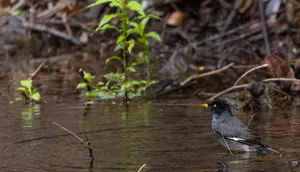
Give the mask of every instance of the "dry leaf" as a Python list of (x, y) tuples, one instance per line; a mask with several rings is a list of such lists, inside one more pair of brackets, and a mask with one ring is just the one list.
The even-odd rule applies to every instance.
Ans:
[(176, 11), (172, 13), (168, 19), (167, 22), (168, 25), (176, 27), (177, 26), (181, 24), (186, 15), (184, 12), (178, 11)]
[[(295, 74), (294, 71), (290, 65), (290, 64), (286, 58), (276, 55), (266, 55), (264, 59), (265, 63), (269, 64), (268, 65), (268, 69), (274, 78), (295, 78)], [(300, 86), (298, 82), (290, 81), (283, 81), (281, 85), (283, 88), (287, 88), (293, 91), (298, 91), (300, 88)]]

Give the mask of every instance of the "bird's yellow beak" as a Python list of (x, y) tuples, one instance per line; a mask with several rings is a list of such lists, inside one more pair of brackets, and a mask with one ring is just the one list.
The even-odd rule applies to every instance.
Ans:
[(208, 108), (208, 104), (202, 104), (203, 107)]

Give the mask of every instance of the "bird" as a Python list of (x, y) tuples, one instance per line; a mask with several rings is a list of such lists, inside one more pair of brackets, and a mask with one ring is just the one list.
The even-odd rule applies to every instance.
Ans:
[(251, 130), (237, 118), (232, 114), (231, 108), (227, 101), (220, 99), (216, 99), (218, 100), (209, 101), (201, 106), (208, 108), (213, 112), (212, 121), (212, 131), (215, 136), (220, 143), (232, 153), (232, 151), (237, 152), (248, 152), (264, 154), (275, 153), (279, 153), (279, 152), (262, 143), (259, 135), (255, 133)]

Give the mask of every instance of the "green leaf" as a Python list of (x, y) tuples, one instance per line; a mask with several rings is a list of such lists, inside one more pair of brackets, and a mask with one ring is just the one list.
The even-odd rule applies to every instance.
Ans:
[(90, 83), (94, 77), (95, 76), (92, 76), (89, 72), (85, 72), (84, 70), (84, 79), (88, 81)]
[(160, 20), (162, 19), (158, 16), (153, 14), (149, 14), (148, 16), (147, 14), (147, 17)]
[(109, 2), (112, 2), (114, 0), (98, 0), (94, 3), (89, 5), (88, 8), (98, 5)]
[(132, 72), (136, 72), (135, 68), (131, 66), (130, 66), (126, 68), (127, 71)]
[(138, 13), (142, 16), (146, 15), (145, 14), (143, 10), (143, 8), (141, 4), (139, 2), (135, 1), (129, 1), (127, 5), (126, 6), (127, 8), (133, 11), (139, 12)]
[(128, 24), (134, 28), (138, 28), (138, 23), (134, 22), (130, 21), (132, 22), (128, 22), (130, 23)]
[(23, 99), (21, 97), (17, 97), (16, 96), (15, 101), (21, 101)]
[(122, 62), (122, 59), (118, 56), (112, 56), (106, 60), (106, 64), (107, 63), (112, 60), (117, 60)]
[(138, 81), (135, 80), (131, 81), (131, 85), (140, 85), (142, 84)]
[(148, 33), (144, 36), (149, 37), (151, 37), (159, 41), (161, 41), (161, 39), (158, 33), (152, 31)]
[(115, 7), (122, 8), (122, 2), (121, 2), (117, 0), (112, 2), (108, 5), (111, 7)]
[(106, 84), (104, 83), (101, 81), (97, 83), (97, 86), (102, 86)]
[(26, 91), (26, 88), (24, 87), (20, 87), (15, 90), (18, 90), (24, 92)]
[(135, 44), (135, 40), (133, 39), (129, 39), (131, 40), (127, 41), (128, 47), (127, 49), (130, 54), (132, 50), (132, 48), (133, 48)]
[(39, 93), (37, 92), (32, 95), (31, 96), (32, 99), (36, 101), (40, 101), (41, 97)]
[(86, 83), (79, 83), (76, 88), (76, 89), (85, 88), (89, 85)]
[(120, 49), (124, 49), (125, 47), (123, 42), (121, 42), (115, 46), (114, 51), (116, 51)]
[(146, 17), (139, 23), (139, 27), (138, 31), (139, 29), (139, 34), (142, 35), (144, 34), (144, 32), (147, 22), (148, 24), (149, 18), (150, 17)]
[(23, 16), (25, 13), (25, 11), (21, 10), (16, 10), (18, 11), (14, 11), (12, 15), (15, 16)]
[(24, 88), (31, 89), (32, 87), (32, 80), (21, 80), (20, 82), (21, 86), (26, 87)]
[(122, 34), (118, 37), (117, 42), (117, 44), (124, 40), (126, 38), (124, 34)]
[(98, 26), (98, 28), (102, 28), (100, 27), (107, 23), (112, 19), (118, 16), (118, 13), (114, 13), (116, 14), (107, 14), (103, 17)]
[(110, 24), (106, 24), (104, 25), (99, 27), (99, 26), (94, 30), (96, 31), (109, 29), (113, 29), (119, 32), (119, 29), (117, 27)]

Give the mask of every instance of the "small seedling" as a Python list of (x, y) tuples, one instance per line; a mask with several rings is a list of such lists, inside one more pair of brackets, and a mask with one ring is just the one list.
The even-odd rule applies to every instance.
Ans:
[(21, 91), (23, 95), (30, 103), (31, 104), (33, 104), (40, 101), (41, 97), (39, 93), (36, 89), (32, 87), (32, 80), (21, 80), (20, 82), (21, 86), (18, 88), (16, 89), (20, 91)]

